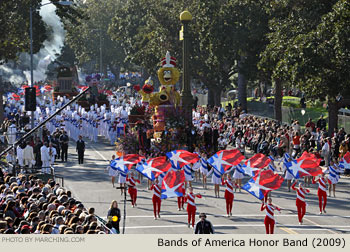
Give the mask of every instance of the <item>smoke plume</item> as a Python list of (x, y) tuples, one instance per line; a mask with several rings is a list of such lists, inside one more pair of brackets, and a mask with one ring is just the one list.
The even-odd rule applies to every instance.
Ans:
[[(34, 82), (38, 81), (42, 81), (46, 79), (46, 72), (48, 65), (59, 56), (64, 43), (65, 31), (62, 23), (60, 19), (55, 12), (56, 6), (52, 4), (49, 4), (42, 7), (39, 12), (43, 20), (52, 30), (52, 34), (44, 41), (43, 46), (38, 53), (34, 55), (33, 62), (33, 67), (34, 69), (33, 74), (34, 78)], [(13, 62), (0, 66), (0, 71), (2, 70), (4, 76), (3, 79), (19, 84), (26, 80), (29, 84), (31, 79), (30, 72), (30, 53), (21, 53), (19, 56), (21, 60), (21, 64), (15, 68)], [(51, 2), (48, 0), (42, 0), (42, 5)], [(29, 69), (23, 71), (18, 69)]]

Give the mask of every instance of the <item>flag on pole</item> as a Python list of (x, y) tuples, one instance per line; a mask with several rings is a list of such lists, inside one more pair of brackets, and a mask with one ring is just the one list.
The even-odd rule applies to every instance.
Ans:
[(184, 166), (189, 164), (193, 164), (197, 162), (199, 159), (200, 158), (198, 154), (192, 153), (185, 150), (176, 150), (166, 153), (166, 155), (170, 161), (174, 169), (180, 169)]
[(166, 172), (171, 168), (171, 164), (167, 161), (165, 156), (161, 156), (161, 157), (152, 158), (142, 162), (138, 163), (136, 170), (149, 179), (153, 181), (153, 180), (161, 174)]
[(115, 170), (118, 170), (123, 172), (126, 173), (130, 170), (133, 165), (140, 162), (140, 161), (144, 159), (144, 157), (137, 154), (128, 154), (117, 158), (110, 163), (110, 167)]
[(222, 150), (218, 152), (208, 159), (207, 162), (209, 164), (215, 169), (222, 174), (223, 174), (229, 169), (233, 166), (235, 166), (239, 164), (244, 158), (244, 157), (238, 149), (234, 149), (230, 150)]
[(276, 174), (270, 170), (262, 170), (258, 173), (245, 184), (241, 187), (255, 197), (261, 200), (262, 200), (269, 191), (276, 190), (280, 187), (284, 180), (284, 178), (277, 174)]
[(165, 176), (162, 181), (161, 198), (164, 199), (175, 197), (179, 197), (183, 196), (183, 192), (182, 192), (181, 188), (185, 180), (184, 170), (177, 171), (173, 170), (170, 170)]
[(313, 159), (304, 159), (299, 161), (295, 160), (285, 163), (287, 170), (297, 179), (306, 176), (316, 176), (322, 173), (322, 169), (318, 166), (318, 161)]

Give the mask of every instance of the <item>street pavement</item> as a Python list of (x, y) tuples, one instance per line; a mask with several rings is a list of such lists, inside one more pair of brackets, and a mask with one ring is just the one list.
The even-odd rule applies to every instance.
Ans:
[[(124, 198), (119, 189), (113, 188), (108, 173), (107, 169), (111, 156), (115, 153), (114, 146), (111, 146), (101, 136), (98, 143), (93, 143), (85, 139), (86, 147), (84, 164), (79, 165), (75, 148), (75, 143), (71, 141), (69, 145), (68, 163), (58, 161), (55, 167), (56, 174), (64, 177), (64, 187), (71, 191), (74, 197), (82, 202), (86, 208), (94, 207), (98, 216), (105, 219), (112, 200), (117, 200), (123, 217), (124, 211)], [(336, 198), (329, 196), (326, 209), (327, 214), (319, 215), (317, 192), (317, 185), (311, 185), (310, 189), (311, 193), (306, 196), (307, 207), (303, 225), (298, 224), (297, 211), (295, 203), (296, 195), (294, 191), (288, 192), (286, 182), (283, 183), (281, 188), (272, 192), (273, 203), (281, 208), (281, 213), (275, 212), (276, 225), (275, 234), (325, 234), (350, 233), (350, 177), (341, 177), (336, 189)], [(233, 216), (227, 218), (224, 194), (224, 187), (220, 186), (220, 198), (215, 198), (213, 185), (208, 177), (208, 189), (203, 189), (201, 182), (193, 182), (194, 193), (200, 193), (203, 197), (196, 200), (197, 208), (196, 223), (199, 219), (198, 214), (205, 211), (208, 220), (212, 222), (216, 233), (223, 234), (235, 233), (240, 234), (265, 234), (264, 220), (266, 211), (260, 211), (261, 202), (257, 199), (243, 190), (234, 194)], [(147, 189), (147, 179), (143, 178), (140, 185), (137, 185), (138, 190), (137, 207), (132, 208), (127, 194), (125, 230), (125, 234), (193, 234), (193, 229), (187, 227), (187, 211), (178, 211), (176, 197), (162, 201), (161, 210), (161, 219), (154, 220), (152, 199), (152, 192)], [(122, 232), (124, 218), (120, 224)], [(244, 183), (249, 179), (245, 178)]]

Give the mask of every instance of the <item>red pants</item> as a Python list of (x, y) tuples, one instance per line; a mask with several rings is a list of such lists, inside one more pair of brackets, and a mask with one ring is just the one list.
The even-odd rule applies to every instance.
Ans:
[(184, 197), (183, 196), (181, 197), (177, 197), (178, 203), (178, 207), (179, 209), (184, 208)]
[(132, 187), (129, 187), (128, 190), (128, 192), (130, 195), (133, 207), (136, 203), (137, 197), (137, 189)]
[(296, 203), (298, 214), (298, 218), (299, 222), (302, 222), (302, 220), (306, 212), (306, 204), (305, 202), (298, 199), (297, 198)]
[(155, 217), (159, 216), (160, 212), (161, 204), (161, 199), (158, 197), (154, 195), (153, 195), (152, 199), (154, 211), (154, 215)]
[(267, 216), (266, 215), (264, 222), (266, 230), (266, 234), (273, 234), (274, 232), (274, 227), (275, 221)]
[(234, 195), (226, 190), (225, 192), (226, 206), (227, 214), (230, 214), (232, 211), (234, 196)]
[(188, 224), (191, 224), (191, 219), (192, 221), (192, 227), (194, 227), (195, 221), (195, 219), (196, 207), (189, 204), (187, 205), (188, 219)]
[[(324, 211), (327, 203), (327, 192), (320, 189), (318, 189), (319, 207), (320, 211), (320, 212)], [(323, 199), (323, 208), (322, 205), (322, 197)]]

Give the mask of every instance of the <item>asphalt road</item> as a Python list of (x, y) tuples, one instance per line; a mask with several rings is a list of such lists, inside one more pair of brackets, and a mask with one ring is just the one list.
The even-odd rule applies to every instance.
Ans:
[[(105, 219), (109, 207), (112, 200), (117, 200), (123, 216), (124, 201), (119, 189), (113, 188), (106, 170), (109, 160), (114, 153), (114, 147), (109, 145), (103, 138), (99, 137), (100, 142), (93, 143), (85, 139), (86, 143), (85, 162), (79, 166), (74, 142), (70, 142), (68, 158), (68, 163), (56, 163), (56, 173), (64, 177), (64, 183), (66, 188), (72, 191), (73, 196), (82, 202), (88, 208), (93, 206), (96, 210), (96, 214)], [(350, 233), (350, 177), (342, 177), (337, 185), (336, 192), (336, 198), (328, 196), (327, 214), (319, 215), (317, 192), (317, 185), (311, 185), (310, 189), (311, 193), (306, 196), (307, 207), (303, 225), (299, 225), (295, 203), (296, 196), (295, 192), (288, 192), (285, 181), (280, 189), (272, 193), (273, 203), (282, 209), (281, 213), (275, 212), (276, 223), (275, 234), (321, 234)], [(265, 234), (264, 219), (266, 213), (260, 211), (261, 202), (245, 191), (235, 193), (233, 207), (232, 216), (228, 218), (226, 212), (224, 193), (224, 187), (220, 188), (220, 198), (215, 198), (213, 186), (208, 178), (208, 189), (203, 190), (201, 182), (193, 182), (194, 193), (202, 193), (202, 199), (196, 199), (197, 209), (196, 222), (199, 212), (206, 212), (208, 220), (212, 222), (216, 233), (225, 234), (233, 233), (242, 234)], [(187, 211), (178, 211), (176, 198), (163, 200), (161, 208), (161, 219), (153, 220), (152, 192), (147, 189), (147, 179), (143, 178), (140, 185), (137, 185), (138, 190), (137, 207), (133, 208), (127, 200), (125, 230), (125, 234), (193, 234), (193, 229), (187, 227)]]

